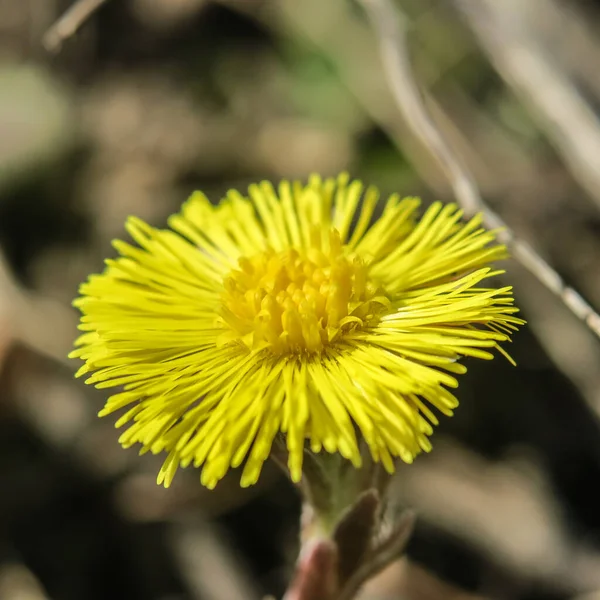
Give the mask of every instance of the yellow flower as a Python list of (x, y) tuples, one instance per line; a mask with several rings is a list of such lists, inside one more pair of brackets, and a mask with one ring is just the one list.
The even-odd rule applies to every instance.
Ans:
[(99, 388), (123, 387), (108, 400), (101, 417), (129, 406), (116, 425), (130, 424), (119, 440), (125, 448), (140, 442), (143, 452), (169, 452), (157, 480), (168, 487), (179, 465), (202, 467), (201, 482), (212, 489), (229, 469), (245, 463), (240, 485), (255, 484), (276, 436), (282, 436), (288, 448), (291, 479), (300, 480), (305, 444), (314, 452), (338, 453), (360, 467), (359, 439), (365, 439), (373, 458), (393, 473), (395, 456), (409, 463), (421, 450), (430, 451), (429, 435), (438, 421), (430, 406), (449, 416), (459, 402), (447, 388), (457, 388), (456, 376), (467, 370), (458, 360), (463, 357), (489, 358), (523, 321), (517, 318), (510, 287), (495, 288), (479, 287), (482, 281), (503, 272), (487, 265), (506, 256), (506, 247), (492, 244), (496, 235), (481, 228), (481, 216), (462, 224), (460, 210), (453, 204), (433, 203), (418, 221), (415, 216), (420, 200), (391, 195), (377, 214), (379, 192), (343, 175), (333, 180), (312, 176), (307, 185), (282, 181), (277, 190), (268, 182), (250, 186), (248, 198), (234, 190), (216, 207), (197, 191), (169, 221), (171, 230), (157, 230), (132, 216), (125, 227), (139, 247), (115, 240), (119, 258), (108, 260), (104, 274), (90, 276), (74, 304), (82, 311), (78, 348), (70, 355), (86, 361), (77, 375), (92, 373), (87, 382)]

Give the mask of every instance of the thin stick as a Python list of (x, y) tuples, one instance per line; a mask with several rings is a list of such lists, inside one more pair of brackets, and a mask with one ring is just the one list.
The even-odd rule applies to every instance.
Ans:
[[(454, 0), (454, 4), (462, 14), (479, 41), (481, 47), (504, 80), (531, 110), (532, 117), (538, 120), (544, 132), (574, 177), (600, 208), (600, 123), (593, 109), (576, 88), (561, 66), (551, 60), (540, 41), (539, 37), (521, 14), (524, 10), (522, 0)], [(585, 62), (593, 59), (586, 55)]]
[(517, 238), (503, 220), (483, 202), (474, 179), (460, 159), (452, 150), (432, 120), (426, 108), (410, 64), (405, 23), (397, 12), (391, 0), (360, 0), (378, 37), (381, 55), (388, 82), (399, 109), (415, 135), (436, 160), (447, 176), (457, 201), (469, 217), (481, 211), (487, 227), (493, 229), (503, 228), (498, 233), (498, 239), (508, 246), (513, 256), (547, 288), (561, 299), (565, 305), (600, 338), (600, 316), (578, 292), (567, 285), (557, 272), (527, 243)]
[(64, 41), (75, 34), (76, 32), (83, 24), (106, 0), (77, 0), (48, 30), (42, 39), (42, 43), (47, 50), (51, 52), (58, 52), (61, 48)]

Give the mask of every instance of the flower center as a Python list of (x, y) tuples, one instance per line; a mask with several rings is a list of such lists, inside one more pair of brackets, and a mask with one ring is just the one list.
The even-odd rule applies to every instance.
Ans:
[(358, 257), (350, 258), (344, 254), (339, 235), (336, 231), (331, 231), (327, 250), (316, 245), (301, 253), (293, 248), (278, 253), (270, 249), (251, 258), (243, 257), (239, 259), (239, 269), (232, 270), (225, 279), (221, 317), (229, 329), (224, 341), (241, 341), (250, 349), (268, 347), (275, 354), (319, 353), (351, 331), (371, 325), (390, 304), (385, 292), (368, 278), (368, 267)]

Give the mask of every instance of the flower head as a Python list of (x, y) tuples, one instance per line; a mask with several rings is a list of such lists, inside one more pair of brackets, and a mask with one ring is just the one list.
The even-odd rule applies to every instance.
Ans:
[(373, 458), (392, 473), (396, 456), (408, 463), (420, 452), (430, 450), (429, 436), (438, 420), (431, 408), (450, 416), (458, 401), (450, 391), (467, 368), (458, 361), (464, 357), (489, 358), (523, 321), (517, 318), (510, 287), (482, 287), (481, 282), (502, 272), (487, 265), (506, 256), (505, 246), (494, 244), (495, 234), (481, 228), (481, 216), (461, 223), (462, 212), (453, 204), (433, 203), (417, 221), (418, 199), (390, 196), (378, 212), (379, 192), (343, 175), (335, 179), (310, 178), (308, 184), (282, 182), (277, 190), (268, 182), (250, 186), (247, 198), (232, 190), (216, 207), (197, 191), (169, 221), (170, 230), (158, 230), (132, 216), (125, 226), (139, 247), (115, 240), (119, 258), (107, 260), (106, 270), (83, 284), (75, 304), (83, 313), (76, 350), (70, 355), (86, 361), (77, 375), (92, 373), (86, 382), (100, 388), (123, 387), (108, 399), (101, 417), (127, 407), (116, 426), (130, 425), (119, 439), (125, 448), (140, 442), (143, 452), (169, 452), (157, 480), (169, 485), (179, 465), (202, 467), (202, 483), (213, 488), (229, 469), (245, 463), (241, 485), (255, 483), (277, 435), (286, 440), (292, 480), (301, 479), (304, 448), (341, 454), (357, 467), (361, 466), (360, 439), (364, 439)]

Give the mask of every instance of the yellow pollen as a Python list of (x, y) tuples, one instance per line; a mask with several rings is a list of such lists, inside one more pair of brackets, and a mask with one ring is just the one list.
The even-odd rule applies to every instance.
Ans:
[(321, 353), (328, 346), (340, 341), (348, 332), (374, 324), (390, 304), (385, 292), (368, 278), (368, 266), (359, 258), (345, 255), (337, 231), (333, 230), (329, 237), (329, 248), (325, 250), (316, 242), (306, 251), (301, 253), (295, 249), (276, 252), (270, 249), (258, 255), (239, 259), (239, 269), (232, 270), (224, 280), (224, 290), (221, 317), (228, 330), (223, 338), (225, 342), (240, 341), (251, 349), (267, 347), (276, 355)]

